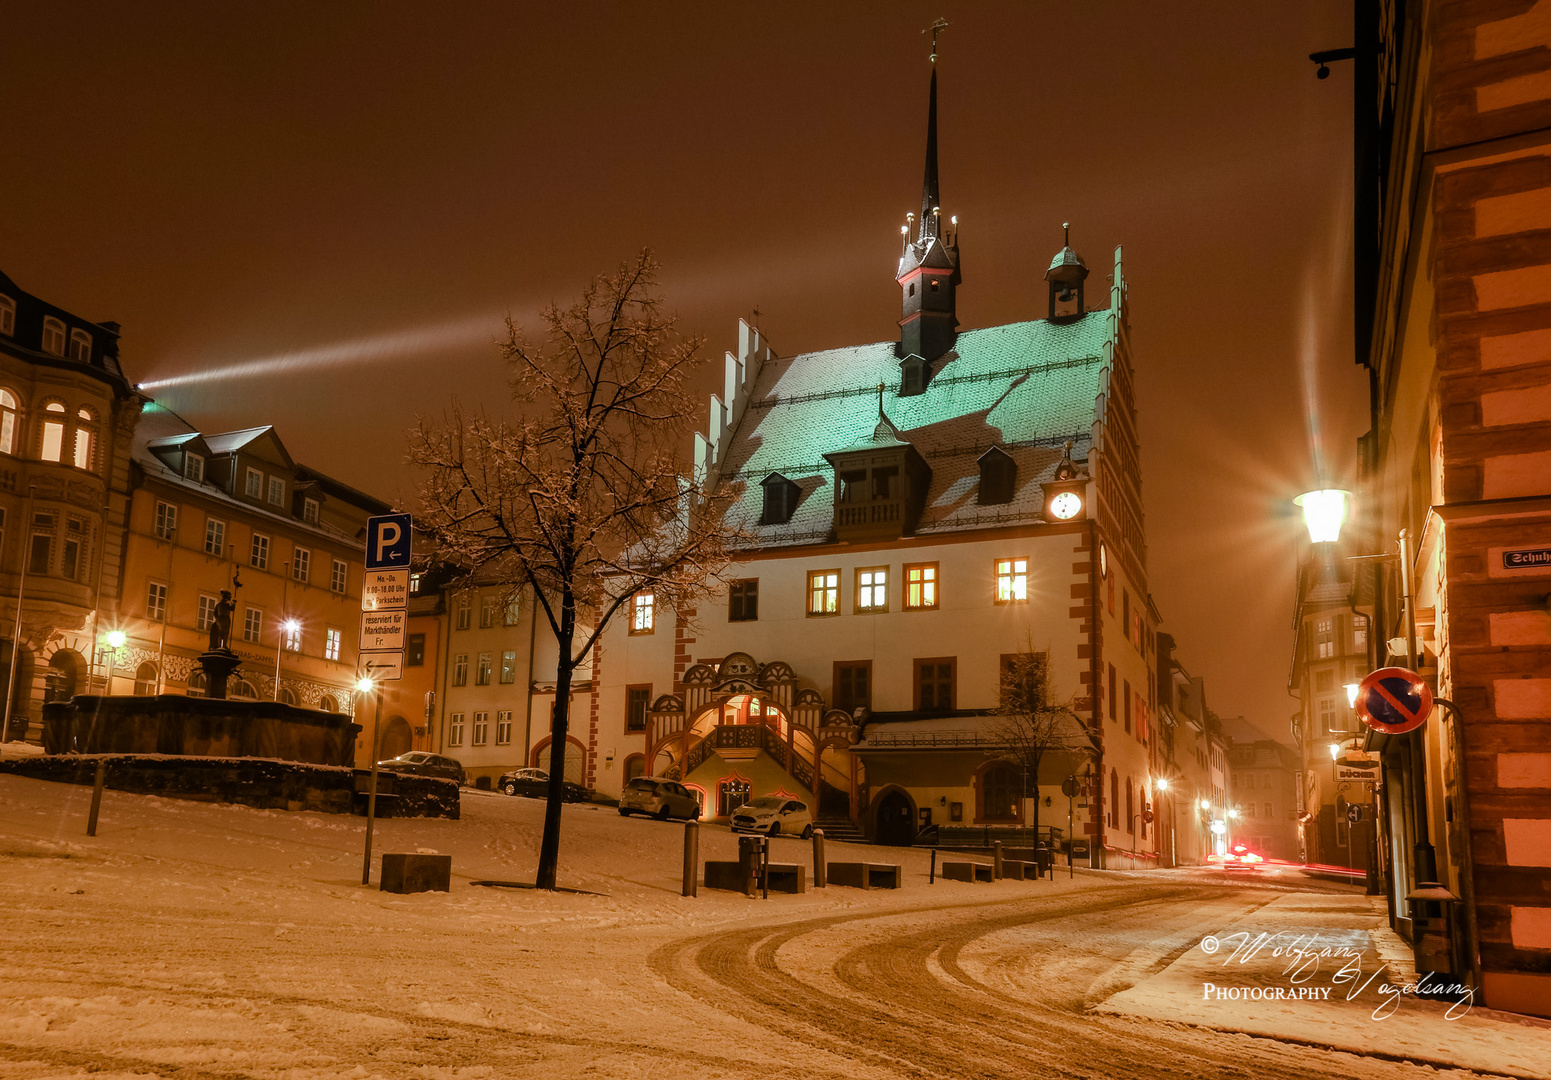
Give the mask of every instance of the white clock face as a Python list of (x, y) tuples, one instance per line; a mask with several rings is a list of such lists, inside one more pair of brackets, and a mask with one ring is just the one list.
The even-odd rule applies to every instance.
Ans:
[(1064, 492), (1055, 496), (1051, 501), (1050, 508), (1055, 517), (1062, 520), (1067, 520), (1076, 516), (1082, 508), (1081, 498), (1073, 492)]

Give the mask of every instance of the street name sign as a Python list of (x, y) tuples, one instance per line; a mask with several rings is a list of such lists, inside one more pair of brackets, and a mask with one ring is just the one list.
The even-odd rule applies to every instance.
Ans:
[(1502, 555), (1503, 567), (1507, 569), (1526, 569), (1538, 567), (1551, 567), (1551, 548), (1537, 548), (1520, 550), (1504, 551)]
[(1401, 735), (1417, 729), (1428, 719), (1433, 707), (1433, 697), (1430, 687), (1418, 673), (1401, 667), (1386, 667), (1372, 672), (1360, 683), (1355, 704), (1358, 718), (1371, 729), (1386, 735)]
[(412, 519), (408, 513), (369, 517), (367, 524), (366, 569), (371, 570), (409, 568), (411, 561)]
[(365, 575), (362, 593), (362, 611), (368, 611), (406, 608), (409, 588), (409, 569), (394, 569), (390, 570), (367, 570)]

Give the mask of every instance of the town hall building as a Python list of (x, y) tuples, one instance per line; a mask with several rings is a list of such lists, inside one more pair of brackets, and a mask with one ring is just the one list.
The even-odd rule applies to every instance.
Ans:
[[(962, 280), (957, 222), (941, 210), (936, 149), (937, 77), (930, 86), (925, 174), (920, 209), (903, 225), (896, 277), (902, 296), (896, 336), (890, 340), (782, 358), (755, 329), (741, 323), (737, 352), (727, 354), (724, 392), (711, 398), (709, 429), (695, 439), (695, 468), (740, 493), (728, 516), (753, 537), (726, 572), (727, 591), (688, 610), (666, 610), (644, 593), (608, 628), (595, 653), (589, 742), (590, 784), (610, 797), (637, 774), (677, 778), (700, 795), (707, 819), (724, 818), (748, 797), (775, 793), (808, 800), (830, 833), (849, 827), (883, 843), (910, 843), (923, 827), (988, 829), (1027, 824), (1036, 799), (1040, 824), (1067, 834), (1069, 805), (1061, 781), (1081, 777), (1071, 829), (1107, 865), (1155, 866), (1158, 843), (1152, 816), (1155, 613), (1148, 591), (1126, 282), (1117, 248), (1108, 288), (1094, 295), (1089, 268), (1069, 243), (1055, 254), (1026, 322), (960, 330), (955, 297)], [(1052, 704), (1070, 706), (1063, 751), (1047, 755), (1036, 780), (1009, 753), (998, 712), (1004, 670), (1018, 653), (1045, 653)]]

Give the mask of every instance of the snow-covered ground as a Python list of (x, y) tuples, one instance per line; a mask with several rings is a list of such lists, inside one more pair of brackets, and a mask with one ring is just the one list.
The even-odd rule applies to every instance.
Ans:
[[(828, 858), (902, 862), (907, 885), (899, 892), (831, 888), (761, 900), (701, 889), (698, 899), (679, 896), (684, 825), (622, 818), (610, 807), (566, 806), (560, 882), (575, 893), (477, 887), (472, 880), (532, 881), (543, 808), (538, 801), (466, 792), (462, 820), (381, 820), (374, 851), (436, 851), (453, 856), (453, 892), (395, 896), (361, 885), (363, 820), (105, 793), (97, 837), (84, 836), (91, 790), (0, 775), (0, 1076), (329, 1077), (834, 1077), (1038, 1075), (1186, 1077), (1253, 1073), (1261, 1077), (1423, 1075), (1418, 1067), (1161, 1023), (1150, 1013), (1102, 1017), (1089, 1009), (1166, 974), (1202, 935), (1226, 929), (1283, 895), (1285, 887), (1225, 888), (1196, 874), (1080, 873), (1071, 881), (926, 884), (928, 853), (829, 843)], [(1523, 1025), (1516, 1060), (1551, 1062), (1551, 1030)], [(702, 858), (735, 858), (736, 837), (713, 825), (700, 829)], [(810, 844), (778, 837), (772, 858), (808, 863)]]

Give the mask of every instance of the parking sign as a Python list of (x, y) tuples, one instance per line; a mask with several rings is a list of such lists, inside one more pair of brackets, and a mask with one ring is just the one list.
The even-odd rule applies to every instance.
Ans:
[(411, 544), (412, 522), (411, 514), (378, 515), (368, 519), (367, 527), (366, 568), (372, 570), (409, 568), (411, 561)]

